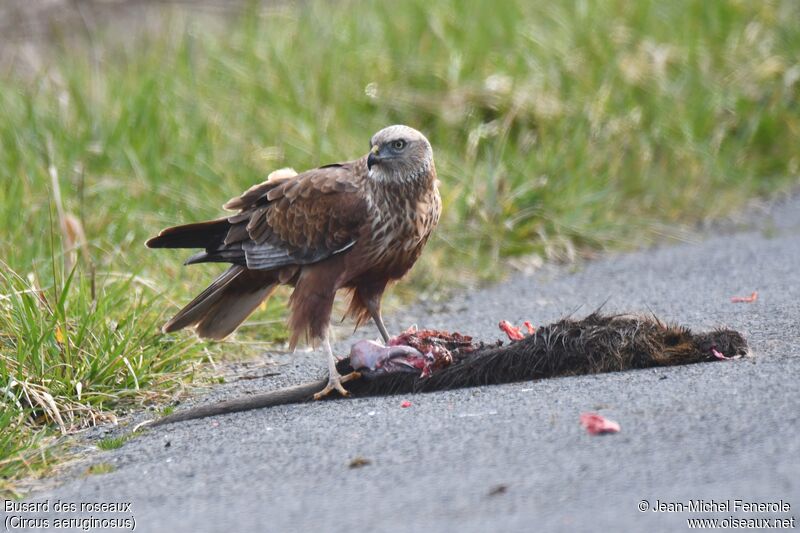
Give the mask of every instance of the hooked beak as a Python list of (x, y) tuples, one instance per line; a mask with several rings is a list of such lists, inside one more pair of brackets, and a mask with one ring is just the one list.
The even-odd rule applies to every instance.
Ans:
[(372, 147), (368, 156), (367, 163), (369, 169), (371, 170), (372, 166), (376, 164), (380, 161), (380, 156), (378, 155), (379, 149), (378, 145)]

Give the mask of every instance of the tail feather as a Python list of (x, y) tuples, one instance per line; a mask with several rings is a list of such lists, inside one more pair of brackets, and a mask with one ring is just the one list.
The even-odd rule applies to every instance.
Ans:
[(178, 226), (165, 229), (157, 236), (148, 240), (145, 245), (150, 248), (202, 248), (211, 249), (216, 248), (223, 243), (231, 226), (227, 218)]
[(196, 325), (196, 332), (201, 338), (222, 339), (233, 333), (240, 324), (274, 291), (276, 284), (272, 283), (248, 294), (243, 294), (231, 291), (227, 291), (209, 310), (201, 321)]
[(188, 327), (196, 326), (196, 332), (201, 338), (222, 339), (229, 335), (257, 308), (259, 304), (271, 294), (278, 282), (276, 275), (270, 272), (253, 271), (234, 265), (221, 275), (207, 288), (180, 311), (162, 328), (164, 332), (172, 332)]
[(195, 325), (205, 314), (208, 310), (219, 298), (222, 291), (243, 272), (243, 267), (237, 266), (232, 266), (217, 278), (203, 291), (184, 307), (170, 320), (161, 329), (166, 333), (177, 331), (181, 329)]
[(240, 248), (225, 249), (199, 252), (188, 258), (184, 263), (186, 266), (195, 264), (211, 262), (221, 262), (242, 265), (246, 265), (246, 259), (245, 252)]

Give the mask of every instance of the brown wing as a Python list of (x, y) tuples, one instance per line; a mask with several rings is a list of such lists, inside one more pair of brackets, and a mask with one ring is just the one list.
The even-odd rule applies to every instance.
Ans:
[(359, 192), (364, 173), (358, 161), (323, 167), (293, 176), (282, 175), (251, 188), (242, 195), (227, 202), (224, 207), (239, 211), (226, 219), (229, 226), (223, 240), (206, 247), (205, 251), (191, 258), (186, 264), (214, 261), (228, 262), (241, 265), (253, 270), (269, 270), (285, 266), (314, 263), (346, 250), (355, 244), (360, 226), (366, 215), (366, 206), (363, 196)]

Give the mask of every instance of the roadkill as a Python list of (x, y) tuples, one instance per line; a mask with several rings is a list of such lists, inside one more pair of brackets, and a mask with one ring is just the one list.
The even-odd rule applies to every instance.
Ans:
[[(346, 387), (350, 395), (360, 397), (429, 392), (576, 375), (593, 374), (651, 367), (680, 365), (740, 358), (749, 355), (748, 343), (741, 333), (726, 328), (696, 333), (686, 327), (666, 323), (653, 316), (627, 315), (607, 315), (597, 312), (580, 319), (565, 318), (537, 329), (526, 323), (528, 335), (502, 321), (501, 327), (511, 338), (509, 345), (499, 341), (493, 344), (476, 343), (467, 335), (445, 331), (410, 329), (391, 339), (386, 346), (374, 341), (360, 341), (352, 345), (350, 356), (338, 362), (339, 373), (350, 376)], [(312, 401), (312, 396), (326, 385), (326, 379), (178, 412), (152, 422), (153, 426), (264, 407)]]

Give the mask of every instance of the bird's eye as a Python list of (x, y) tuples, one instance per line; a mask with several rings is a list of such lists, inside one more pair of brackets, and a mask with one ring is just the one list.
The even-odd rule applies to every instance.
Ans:
[(393, 149), (398, 151), (404, 149), (406, 145), (405, 141), (401, 139), (399, 139), (392, 142), (392, 147)]

